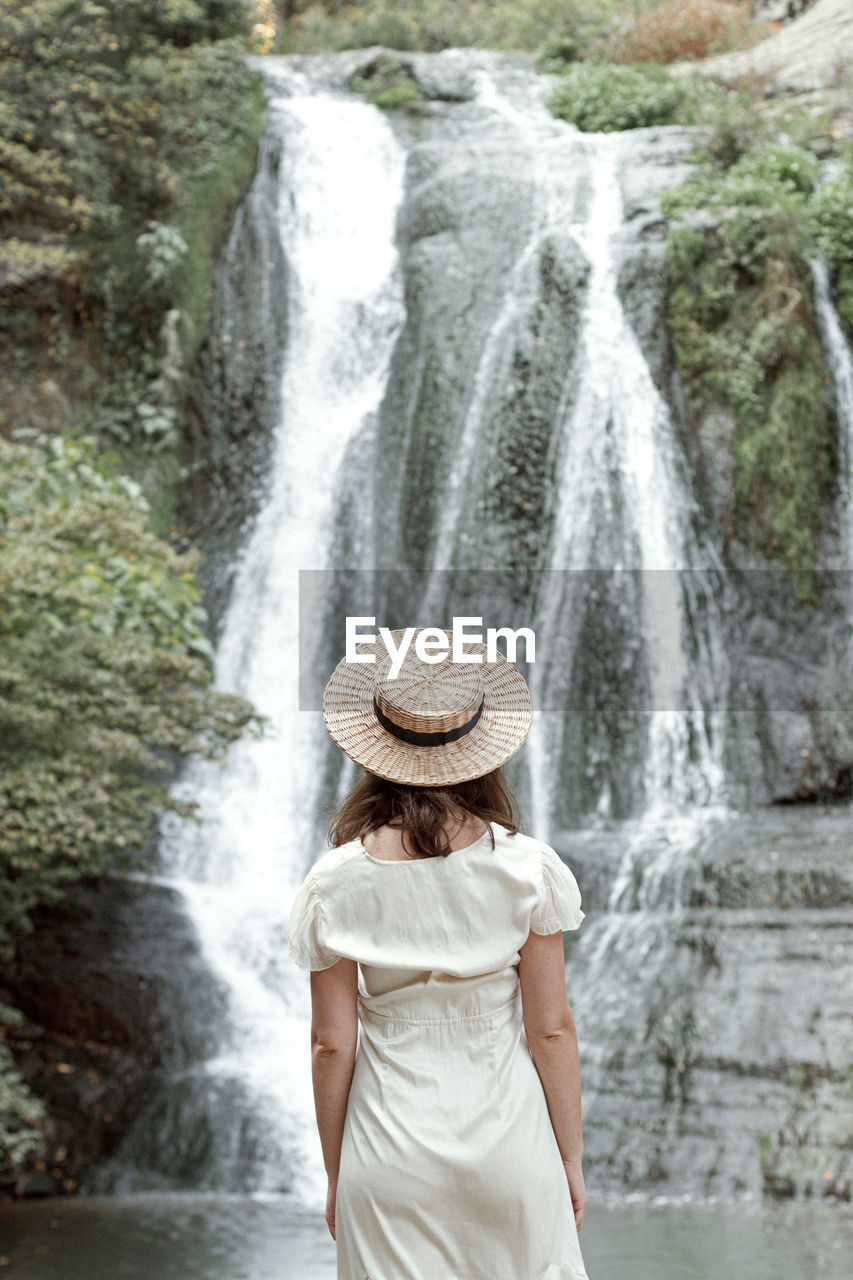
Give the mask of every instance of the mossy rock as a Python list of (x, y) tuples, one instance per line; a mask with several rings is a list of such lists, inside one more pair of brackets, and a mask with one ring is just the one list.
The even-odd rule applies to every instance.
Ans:
[(403, 109), (423, 100), (423, 94), (410, 68), (399, 59), (392, 55), (383, 53), (361, 67), (351, 77), (349, 83), (351, 89), (364, 95), (369, 102), (385, 110)]

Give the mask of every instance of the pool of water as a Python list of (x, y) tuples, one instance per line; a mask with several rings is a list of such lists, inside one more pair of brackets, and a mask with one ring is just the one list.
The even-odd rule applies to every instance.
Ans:
[[(320, 1215), (298, 1210), (287, 1200), (185, 1196), (171, 1194), (38, 1200), (0, 1204), (0, 1279), (5, 1280), (335, 1280), (335, 1246)], [(853, 1238), (853, 1205), (800, 1202), (679, 1204), (616, 1200), (589, 1205), (580, 1238), (590, 1280), (850, 1280), (850, 1242)]]

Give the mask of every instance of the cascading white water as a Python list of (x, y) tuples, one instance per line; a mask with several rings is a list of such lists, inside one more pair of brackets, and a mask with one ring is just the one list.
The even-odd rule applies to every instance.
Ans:
[[(570, 666), (583, 611), (584, 570), (642, 570), (642, 636), (651, 673), (651, 715), (645, 785), (649, 823), (658, 811), (720, 801), (723, 784), (721, 757), (724, 708), (718, 695), (706, 716), (695, 670), (686, 658), (684, 595), (692, 590), (691, 571), (721, 567), (712, 546), (697, 547), (690, 520), (695, 506), (675, 444), (672, 421), (618, 296), (616, 242), (625, 222), (616, 166), (622, 144), (618, 135), (582, 136), (546, 111), (543, 82), (510, 95), (487, 69), (476, 75), (477, 100), (530, 155), (534, 190), (526, 242), (507, 275), (503, 304), (486, 336), (442, 500), (432, 568), (476, 567), (477, 534), (470, 522), (470, 493), (480, 491), (484, 430), (497, 390), (505, 384), (519, 330), (537, 300), (539, 259), (548, 234), (569, 230), (587, 257), (590, 271), (577, 350), (557, 376), (563, 380), (553, 504), (554, 523), (535, 622), (541, 656), (530, 673), (537, 714), (528, 747), (532, 827), (541, 838), (550, 838), (565, 715), (560, 684)], [(630, 531), (618, 547), (596, 548), (602, 513), (611, 503), (608, 474), (617, 471)], [(694, 639), (713, 676), (704, 688), (725, 689), (724, 659), (712, 606), (704, 634)], [(439, 612), (444, 585), (440, 574), (432, 574), (425, 617)], [(598, 809), (607, 814), (607, 796), (602, 796)]]
[[(839, 317), (832, 301), (827, 270), (823, 261), (815, 259), (810, 264), (813, 276), (815, 307), (827, 368), (832, 378), (839, 426), (841, 495), (840, 510), (843, 526), (840, 544), (842, 567), (853, 571), (853, 354), (844, 334)], [(853, 604), (853, 587), (851, 587), (851, 601)]]
[[(285, 94), (270, 100), (270, 123), (284, 138), (277, 220), (288, 268), (288, 342), (284, 360), (281, 407), (267, 496), (240, 558), (216, 656), (216, 685), (249, 697), (272, 722), (267, 740), (236, 744), (222, 766), (201, 761), (186, 771), (175, 791), (200, 802), (202, 823), (194, 830), (166, 815), (161, 858), (166, 876), (182, 890), (206, 959), (229, 991), (231, 1016), (217, 1058), (206, 1063), (207, 1076), (239, 1078), (268, 1136), (268, 1147), (258, 1156), (255, 1182), (261, 1192), (286, 1186), (295, 1165), (301, 1198), (318, 1203), (322, 1181), (311, 1105), (306, 983), (287, 958), (286, 919), (295, 886), (324, 847), (316, 821), (318, 764), (326, 736), (319, 712), (299, 711), (297, 627), (312, 621), (299, 616), (298, 571), (330, 567), (335, 561), (330, 543), (337, 475), (347, 447), (380, 403), (394, 342), (403, 320), (402, 289), (394, 237), (403, 179), (403, 154), (380, 111), (355, 98), (316, 92), (300, 96), (297, 72), (287, 97), (287, 74), (283, 71)], [(216, 1116), (218, 1167), (213, 1182), (229, 1189), (228, 1159), (235, 1143)]]
[[(707, 717), (686, 650), (684, 594), (691, 592), (690, 574), (699, 569), (722, 569), (712, 545), (697, 546), (690, 521), (695, 508), (668, 412), (617, 293), (616, 239), (626, 223), (616, 167), (623, 141), (618, 135), (592, 135), (579, 142), (577, 131), (556, 121), (545, 109), (541, 89), (520, 103), (508, 100), (488, 74), (480, 72), (477, 98), (528, 144), (541, 163), (537, 173), (538, 196), (525, 248), (507, 276), (505, 301), (486, 339), (444, 499), (433, 567), (474, 563), (462, 543), (461, 516), (472, 479), (488, 394), (511, 354), (517, 326), (535, 299), (537, 255), (551, 229), (569, 230), (585, 253), (590, 267), (578, 349), (563, 376), (564, 391), (553, 499), (554, 526), (536, 621), (536, 633), (547, 642), (556, 640), (561, 620), (583, 617), (582, 578), (572, 570), (642, 570), (643, 639), (651, 676), (651, 716), (645, 786), (650, 822), (655, 811), (720, 801), (723, 785), (721, 755), (724, 708), (718, 696)], [(548, 643), (530, 675), (534, 698), (539, 709), (529, 743), (533, 827), (541, 838), (549, 837), (565, 709), (553, 710), (552, 681), (565, 673), (573, 652), (572, 638), (564, 632), (548, 660)], [(630, 529), (614, 561), (612, 546), (594, 550), (601, 516), (611, 501), (605, 479), (616, 469)], [(724, 659), (713, 609), (697, 645), (714, 674), (709, 686), (725, 689)], [(582, 217), (567, 224), (567, 213), (582, 204)], [(692, 722), (694, 746), (690, 754), (688, 722)]]
[[(724, 778), (720, 759), (722, 706), (714, 707), (717, 731), (711, 743), (705, 730), (699, 697), (687, 659), (683, 595), (691, 570), (720, 567), (711, 545), (698, 549), (689, 523), (693, 504), (676, 452), (672, 422), (618, 295), (614, 242), (625, 221), (617, 171), (618, 154), (625, 141), (618, 135), (600, 135), (587, 138), (588, 160), (592, 173), (592, 193), (584, 221), (572, 229), (591, 264), (578, 357), (577, 390), (561, 432), (562, 454), (555, 493), (555, 522), (548, 568), (567, 572), (549, 577), (538, 625), (544, 635), (555, 635), (567, 605), (560, 588), (573, 592), (574, 569), (642, 570), (642, 636), (651, 672), (651, 717), (646, 769), (647, 823), (661, 810), (718, 799)], [(550, 800), (557, 782), (561, 718), (553, 712), (542, 715), (532, 742), (533, 793), (537, 829), (548, 832)], [(597, 563), (593, 547), (598, 518), (610, 500), (604, 479), (616, 470), (629, 533), (617, 563)], [(536, 667), (532, 683), (544, 706), (549, 700), (548, 684), (554, 670), (546, 662)], [(692, 715), (700, 752), (694, 761), (688, 754), (687, 718)], [(560, 662), (571, 661), (572, 649), (564, 640)], [(582, 601), (569, 600), (569, 612), (582, 613)], [(703, 647), (710, 654), (713, 636), (705, 636)]]

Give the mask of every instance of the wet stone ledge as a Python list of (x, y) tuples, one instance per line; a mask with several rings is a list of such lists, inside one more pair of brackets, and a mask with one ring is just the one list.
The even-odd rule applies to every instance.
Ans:
[(33, 912), (34, 932), (20, 935), (15, 959), (0, 976), (0, 998), (21, 1010), (25, 1020), (4, 1032), (20, 1073), (46, 1107), (45, 1150), (31, 1155), (20, 1169), (0, 1163), (0, 1198), (85, 1193), (91, 1190), (95, 1167), (111, 1155), (130, 1126), (167, 1077), (208, 1056), (223, 1015), (223, 994), (201, 958), (195, 933), (183, 910), (180, 893), (166, 885), (116, 873), (72, 884), (65, 901)]

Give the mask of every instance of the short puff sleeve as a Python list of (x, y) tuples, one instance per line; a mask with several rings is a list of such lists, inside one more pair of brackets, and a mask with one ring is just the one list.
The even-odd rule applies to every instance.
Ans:
[(288, 925), (289, 942), (288, 947), (290, 957), (298, 967), (311, 970), (321, 970), (333, 966), (340, 957), (324, 945), (322, 906), (316, 883), (316, 876), (312, 871), (298, 888), (289, 916)]
[(578, 929), (586, 914), (580, 909), (581, 893), (574, 875), (551, 846), (542, 845), (540, 849), (541, 863), (538, 900), (532, 912), (530, 927), (533, 932), (542, 935)]

